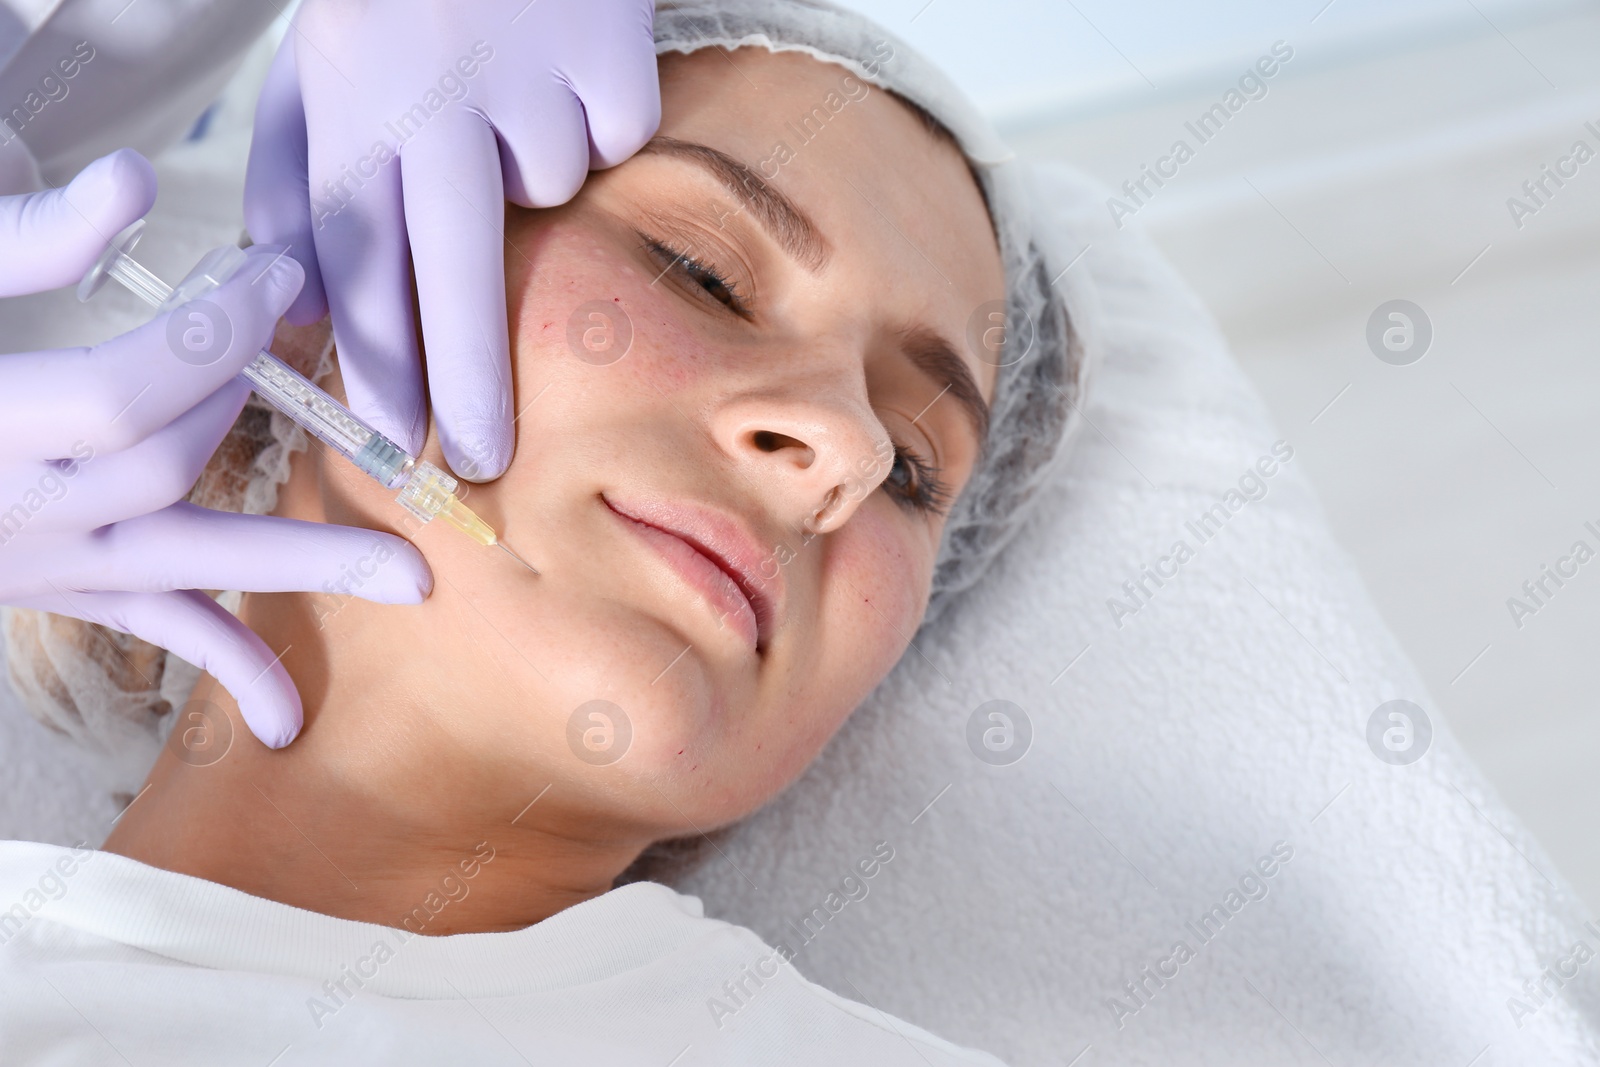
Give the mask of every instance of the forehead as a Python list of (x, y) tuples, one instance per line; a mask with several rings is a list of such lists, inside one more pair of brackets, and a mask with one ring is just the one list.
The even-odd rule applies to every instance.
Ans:
[(991, 398), (995, 369), (967, 345), (968, 323), (980, 308), (1005, 297), (1004, 277), (993, 231), (980, 191), (957, 147), (929, 132), (921, 119), (895, 98), (843, 68), (800, 54), (745, 47), (731, 52), (709, 47), (688, 55), (661, 56), (662, 135), (713, 146), (745, 163), (789, 198), (815, 222), (829, 246), (827, 273), (854, 293), (873, 294), (873, 313), (882, 319), (931, 327), (948, 338), (968, 365), (985, 397)]

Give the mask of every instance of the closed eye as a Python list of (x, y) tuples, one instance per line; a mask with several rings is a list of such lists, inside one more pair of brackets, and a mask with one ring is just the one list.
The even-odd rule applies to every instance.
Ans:
[(642, 235), (644, 248), (662, 268), (660, 277), (670, 275), (681, 285), (704, 298), (709, 298), (744, 318), (750, 317), (750, 310), (738, 286), (714, 263), (707, 258), (682, 251), (662, 240)]

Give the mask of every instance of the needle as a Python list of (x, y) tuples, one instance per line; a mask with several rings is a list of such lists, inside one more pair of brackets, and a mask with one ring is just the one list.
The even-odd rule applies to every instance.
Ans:
[(496, 540), (495, 545), (508, 555), (537, 576), (541, 573), (536, 569), (502, 541)]

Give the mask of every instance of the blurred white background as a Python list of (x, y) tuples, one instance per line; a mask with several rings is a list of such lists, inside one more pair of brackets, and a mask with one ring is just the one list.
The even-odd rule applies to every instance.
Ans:
[[(1518, 628), (1506, 601), (1580, 539), (1600, 550), (1584, 521), (1600, 526), (1600, 443), (1593, 414), (1600, 381), (1595, 341), (1600, 310), (1600, 157), (1585, 164), (1518, 227), (1506, 203), (1581, 141), (1600, 152), (1600, 4), (1481, 0), (1213, 0), (1194, 4), (1169, 0), (853, 0), (955, 74), (1027, 158), (1068, 161), (1117, 188), (1165, 153), (1184, 130), (1279, 40), (1294, 56), (1136, 215), (1211, 308), (1319, 491), (1336, 534), (1353, 556), (1379, 606), (1429, 684), (1433, 705), (1592, 907), (1600, 909), (1600, 852), (1590, 825), (1600, 813), (1600, 721), (1591, 711), (1600, 673), (1600, 560), (1585, 565)], [(1399, 297), (1419, 304), (1433, 324), (1433, 343), (1421, 360), (1405, 367), (1381, 363), (1365, 343), (1366, 321), (1378, 305)]]

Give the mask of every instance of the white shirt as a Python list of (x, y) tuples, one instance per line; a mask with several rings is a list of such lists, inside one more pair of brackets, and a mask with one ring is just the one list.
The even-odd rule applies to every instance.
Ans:
[[(708, 1064), (946, 1067), (1001, 1064), (806, 981), (781, 955), (745, 928), (705, 917), (700, 900), (648, 881), (623, 886), (518, 931), (437, 936), (329, 917), (92, 849), (0, 841), (0, 1063), (12, 1065), (140, 1064), (271, 1067), (319, 1064), (447, 1065), (689, 1067)], [(466, 865), (417, 914), (426, 918), (471, 893)]]

